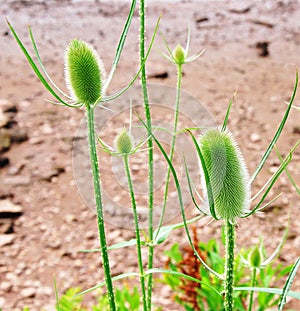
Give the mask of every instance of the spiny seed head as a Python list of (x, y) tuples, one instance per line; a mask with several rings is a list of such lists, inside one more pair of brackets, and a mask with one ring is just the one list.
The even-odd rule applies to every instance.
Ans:
[(174, 50), (172, 54), (174, 59), (177, 64), (184, 64), (185, 62), (186, 56), (186, 52), (184, 48), (179, 44), (178, 44)]
[[(200, 147), (208, 173), (210, 181), (216, 216), (234, 224), (235, 222), (235, 218), (243, 216), (247, 211), (250, 200), (250, 196), (249, 175), (242, 155), (237, 144), (229, 131), (222, 131), (218, 129), (210, 129), (203, 134), (200, 139)], [(204, 174), (202, 174), (201, 181), (203, 189), (207, 192), (207, 186), (205, 181)], [(208, 207), (208, 198), (206, 198), (206, 203)]]
[(117, 137), (115, 141), (115, 146), (118, 153), (126, 155), (126, 154), (130, 154), (133, 148), (132, 140), (126, 129), (124, 128), (120, 134)]
[(260, 268), (263, 260), (263, 256), (261, 251), (257, 245), (250, 253), (249, 256), (249, 263), (252, 268)]
[(104, 80), (105, 74), (104, 68), (101, 60), (97, 53), (91, 45), (81, 40), (74, 39), (69, 44), (66, 50), (65, 57), (65, 75), (66, 83), (72, 96), (77, 101), (89, 105), (93, 105), (102, 94), (102, 85)]

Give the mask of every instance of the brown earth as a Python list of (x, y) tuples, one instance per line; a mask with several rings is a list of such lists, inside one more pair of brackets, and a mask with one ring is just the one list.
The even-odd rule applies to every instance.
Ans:
[[(13, 120), (11, 126), (22, 143), (15, 143), (1, 156), (9, 158), (10, 164), (1, 169), (0, 197), (22, 206), (24, 212), (14, 222), (11, 228), (1, 235), (0, 280), (0, 306), (4, 310), (20, 310), (26, 305), (32, 310), (54, 310), (53, 274), (55, 275), (60, 293), (70, 287), (79, 286), (84, 289), (94, 285), (104, 278), (97, 254), (82, 254), (79, 250), (98, 247), (96, 217), (82, 201), (77, 189), (73, 174), (72, 159), (73, 137), (78, 138), (77, 130), (84, 115), (82, 110), (55, 107), (44, 99), (52, 99), (37, 80), (8, 29), (4, 17), (8, 18), (24, 41), (29, 46), (28, 23), (32, 28), (44, 63), (53, 79), (63, 88), (64, 84), (64, 69), (63, 60), (64, 50), (69, 40), (75, 37), (90, 42), (100, 54), (108, 71), (129, 6), (126, 2), (76, 1), (1, 1), (0, 8), (0, 82), (1, 108), (10, 107), (13, 111), (9, 113)], [(244, 155), (251, 174), (255, 168), (277, 129), (293, 90), (296, 69), (299, 64), (300, 32), (300, 5), (297, 0), (272, 1), (203, 1), (149, 2), (147, 10), (148, 39), (150, 37), (158, 17), (162, 14), (160, 29), (173, 49), (177, 43), (185, 44), (188, 24), (191, 28), (191, 55), (205, 48), (206, 52), (199, 60), (184, 66), (183, 90), (195, 97), (211, 114), (218, 124), (222, 124), (229, 98), (237, 91), (228, 126), (235, 136)], [(300, 225), (299, 198), (288, 180), (287, 176), (283, 174), (270, 195), (270, 199), (282, 191), (280, 198), (268, 208), (267, 212), (240, 221), (237, 231), (239, 247), (253, 245), (263, 238), (269, 255), (278, 246), (287, 223), (290, 208), (290, 234), (279, 258), (285, 264), (292, 264), (300, 255)], [(138, 69), (138, 13), (136, 12), (117, 72), (108, 91), (119, 89), (127, 83)], [(160, 51), (165, 51), (162, 39), (158, 36), (147, 66), (149, 82), (174, 87), (176, 83), (176, 68), (161, 57)], [(299, 138), (300, 111), (292, 110), (278, 145), (280, 152), (285, 156)], [(135, 251), (131, 248), (111, 252), (113, 275), (136, 269)], [(109, 220), (106, 229), (109, 244), (132, 238), (135, 233), (131, 230), (117, 227)], [(255, 194), (281, 163), (273, 153), (251, 191)], [(164, 310), (182, 310), (169, 299), (172, 292), (155, 284), (154, 302), (163, 306)], [(162, 268), (165, 258), (163, 251), (176, 241), (186, 243), (183, 231), (176, 231), (167, 242), (157, 249), (154, 265)], [(220, 236), (220, 225), (216, 223), (208, 224), (201, 222), (198, 231), (201, 240)], [(299, 184), (300, 151), (296, 150), (289, 168), (295, 180)], [(104, 181), (108, 186), (114, 182), (113, 174), (108, 174)], [(300, 290), (300, 283), (298, 275), (292, 288)], [(106, 137), (110, 143), (117, 129), (112, 129), (112, 135)], [(124, 187), (118, 199), (122, 201), (125, 194)], [(300, 306), (292, 302), (289, 306), (298, 310)], [(155, 75), (167, 76), (164, 80)], [(294, 105), (300, 105), (297, 97)]]

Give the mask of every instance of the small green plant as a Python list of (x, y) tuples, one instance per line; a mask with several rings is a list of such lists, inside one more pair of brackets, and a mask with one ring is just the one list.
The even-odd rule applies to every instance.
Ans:
[[(173, 271), (183, 272), (201, 280), (204, 283), (198, 283), (174, 276), (174, 275), (165, 274), (162, 282), (170, 286), (174, 292), (173, 298), (176, 302), (184, 307), (186, 311), (196, 310), (207, 311), (221, 311), (225, 310), (223, 306), (224, 297), (206, 286), (205, 283), (214, 285), (214, 287), (218, 292), (222, 292), (223, 282), (212, 274), (208, 272), (205, 268), (193, 253), (190, 247), (181, 247), (178, 243), (174, 243), (170, 249), (164, 252), (168, 258), (166, 264), (167, 268)], [(220, 244), (217, 240), (213, 239), (208, 241), (207, 243), (199, 242), (195, 234), (196, 230), (194, 230), (193, 244), (204, 261), (217, 272), (222, 273), (224, 262), (224, 258), (221, 251)], [(268, 265), (264, 268), (260, 268), (257, 275), (256, 284), (263, 287), (271, 287), (290, 273), (292, 266), (283, 266), (283, 263), (275, 263)], [(249, 271), (250, 267), (245, 265), (245, 263), (240, 256), (253, 258), (253, 254), (256, 253), (257, 247), (246, 250), (235, 256), (235, 273), (234, 282), (240, 286), (248, 287), (253, 286), (252, 281), (249, 277)], [(259, 292), (257, 296), (255, 307), (256, 311), (268, 310), (278, 304), (280, 297), (271, 293)], [(234, 310), (239, 311), (247, 311), (249, 299), (252, 292), (240, 291), (234, 291)], [(261, 245), (261, 251), (265, 254), (265, 248)]]

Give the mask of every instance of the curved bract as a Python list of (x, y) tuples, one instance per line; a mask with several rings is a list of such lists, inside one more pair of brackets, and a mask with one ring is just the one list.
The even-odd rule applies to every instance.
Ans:
[(71, 41), (67, 48), (65, 58), (66, 82), (72, 96), (75, 100), (88, 105), (93, 105), (97, 103), (102, 94), (103, 81), (104, 75), (104, 69), (100, 58), (92, 46), (81, 40), (75, 40), (77, 39)]
[[(200, 139), (200, 147), (208, 174), (210, 182), (216, 217), (228, 221), (233, 224), (235, 223), (235, 218), (243, 216), (248, 208), (250, 200), (250, 196), (249, 175), (242, 155), (234, 139), (229, 131), (222, 131), (218, 129), (212, 129), (205, 132)], [(204, 189), (208, 189), (204, 177), (203, 173), (201, 182)], [(208, 206), (208, 199), (206, 199), (206, 203)]]

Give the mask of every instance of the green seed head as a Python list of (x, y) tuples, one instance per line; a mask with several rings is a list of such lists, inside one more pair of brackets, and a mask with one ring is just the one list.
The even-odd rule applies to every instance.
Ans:
[(173, 53), (173, 57), (176, 63), (179, 64), (183, 64), (185, 63), (186, 55), (185, 49), (179, 44), (178, 44), (174, 50)]
[[(231, 134), (227, 131), (221, 131), (218, 129), (211, 129), (204, 133), (200, 139), (200, 147), (208, 173), (210, 181), (214, 203), (215, 211), (217, 217), (235, 224), (235, 218), (243, 216), (247, 210), (250, 200), (250, 196), (249, 175), (242, 155), (236, 143)], [(203, 173), (201, 181), (204, 190), (206, 191), (207, 187)], [(208, 199), (205, 200), (208, 207)]]
[(120, 134), (117, 137), (115, 141), (115, 146), (118, 153), (126, 155), (126, 154), (130, 154), (133, 148), (132, 140), (126, 129), (124, 128)]
[(249, 263), (252, 268), (260, 268), (262, 263), (263, 257), (262, 253), (258, 246), (257, 246), (250, 252), (249, 257)]
[(102, 86), (105, 74), (101, 59), (100, 58), (97, 53), (91, 45), (83, 41), (75, 39), (71, 41), (66, 50), (65, 59), (65, 73), (66, 83), (72, 96), (77, 101), (89, 105), (93, 105), (102, 94)]

